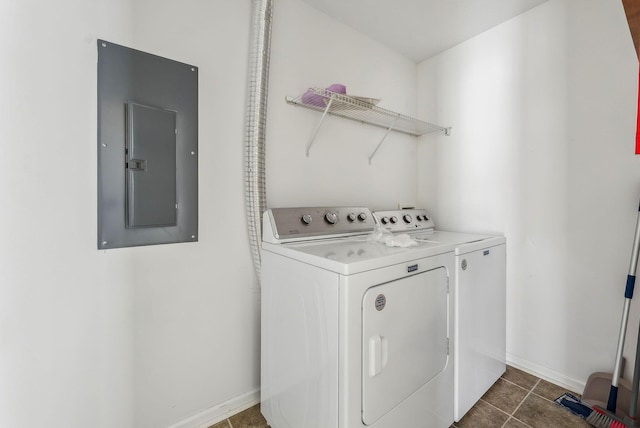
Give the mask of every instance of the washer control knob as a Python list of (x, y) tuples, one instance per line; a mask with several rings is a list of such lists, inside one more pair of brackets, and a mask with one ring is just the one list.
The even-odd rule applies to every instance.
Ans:
[(347, 215), (347, 219), (351, 222), (357, 221), (356, 220), (357, 217), (355, 213), (350, 213)]
[(358, 214), (358, 220), (361, 221), (361, 222), (366, 220), (367, 218), (367, 214), (364, 212), (362, 212)]
[(390, 219), (390, 221), (393, 225), (394, 224), (398, 222), (398, 218), (396, 216), (392, 216)]
[(384, 225), (388, 224), (389, 222), (389, 218), (387, 217), (382, 217), (381, 219), (381, 223)]
[(403, 214), (403, 219), (405, 223), (410, 223), (412, 222), (412, 218), (411, 215), (407, 214), (405, 214), (404, 216)]
[(416, 218), (418, 221), (422, 221), (423, 219), (421, 215), (417, 215)]
[(301, 218), (301, 222), (306, 225), (308, 225), (312, 222), (312, 218), (311, 215), (307, 214), (304, 214)]
[(332, 212), (327, 212), (325, 215), (325, 221), (330, 224), (336, 224), (338, 220), (338, 217), (336, 213)]

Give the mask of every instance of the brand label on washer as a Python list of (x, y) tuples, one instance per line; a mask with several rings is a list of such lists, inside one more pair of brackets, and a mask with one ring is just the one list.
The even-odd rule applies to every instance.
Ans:
[(380, 311), (385, 308), (386, 302), (386, 297), (383, 295), (385, 294), (380, 294), (376, 297), (375, 302), (375, 306), (376, 310)]
[(416, 263), (415, 265), (411, 265), (407, 267), (407, 272), (413, 272), (418, 270), (418, 266)]

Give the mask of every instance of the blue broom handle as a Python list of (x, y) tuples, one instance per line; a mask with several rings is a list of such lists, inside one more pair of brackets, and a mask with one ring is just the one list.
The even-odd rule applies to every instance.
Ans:
[[(630, 305), (630, 298), (626, 298), (624, 304), (620, 330), (616, 355), (616, 359), (612, 379), (612, 386), (617, 389), (620, 376), (621, 378), (622, 361), (625, 339), (625, 334), (628, 322), (628, 318)], [(613, 404), (607, 405), (607, 410), (611, 411), (615, 411), (615, 398), (613, 398)], [(610, 395), (609, 401), (611, 404), (612, 398)], [(613, 409), (609, 408), (613, 405)]]
[(617, 401), (618, 383), (621, 376), (622, 362), (625, 338), (629, 314), (630, 302), (633, 296), (638, 259), (640, 252), (640, 205), (637, 218), (631, 257), (625, 290), (625, 300), (624, 304), (615, 363), (614, 370), (612, 376), (612, 382), (607, 407), (608, 411), (615, 412), (617, 405)]

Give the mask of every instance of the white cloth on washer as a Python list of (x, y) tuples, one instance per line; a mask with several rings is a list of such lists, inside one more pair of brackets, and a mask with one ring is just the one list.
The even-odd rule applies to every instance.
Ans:
[(380, 225), (376, 225), (373, 232), (366, 238), (370, 241), (381, 243), (391, 247), (409, 247), (418, 245), (418, 242), (412, 238), (407, 234), (394, 234)]

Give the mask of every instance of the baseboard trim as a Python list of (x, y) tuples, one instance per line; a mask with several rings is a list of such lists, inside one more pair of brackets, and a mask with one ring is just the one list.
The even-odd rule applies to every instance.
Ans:
[[(260, 389), (258, 388), (214, 406), (184, 420), (172, 425), (166, 428), (207, 428), (257, 404), (260, 402)], [(548, 368), (539, 365), (513, 354), (507, 353), (506, 358), (507, 364), (572, 391), (580, 393), (584, 390), (585, 383), (556, 372)]]
[(571, 391), (581, 394), (584, 389), (585, 383), (581, 381), (574, 379), (554, 371), (550, 369), (536, 364), (513, 354), (507, 353), (506, 358), (507, 360), (507, 364), (543, 379), (565, 388)]
[(166, 428), (207, 428), (257, 404), (260, 402), (260, 389), (256, 389), (246, 393), (215, 406), (209, 408), (197, 414), (177, 423)]

